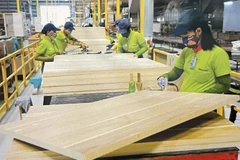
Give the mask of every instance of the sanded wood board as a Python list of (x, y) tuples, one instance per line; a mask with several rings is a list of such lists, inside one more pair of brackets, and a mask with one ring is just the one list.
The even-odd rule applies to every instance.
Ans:
[[(137, 73), (141, 73), (141, 81), (143, 84), (143, 90), (155, 89), (159, 90), (160, 88), (157, 84), (156, 78), (164, 73), (168, 72), (171, 68), (163, 67), (165, 68), (143, 69), (139, 69), (132, 72), (134, 70), (127, 70), (121, 71), (123, 70), (112, 72), (89, 72), (69, 75), (60, 73), (59, 75), (52, 75), (44, 76), (43, 88), (45, 95), (63, 95), (72, 94), (95, 93), (118, 92), (127, 92), (129, 85), (130, 73), (134, 73), (134, 80), (137, 81)], [(177, 88), (174, 86), (169, 86), (168, 89), (173, 91), (177, 91)], [(179, 86), (181, 81), (176, 81), (175, 84)]]
[(148, 68), (167, 67), (167, 66), (151, 60), (144, 58), (140, 59), (136, 58), (132, 58), (121, 60), (122, 59), (114, 60), (109, 60), (102, 58), (103, 59), (99, 58), (100, 59), (96, 59), (90, 60), (92, 59), (87, 59), (83, 62), (81, 63), (76, 61), (76, 62), (71, 61), (61, 62), (49, 62), (45, 64), (44, 73), (55, 72), (60, 72), (85, 71), (91, 71), (96, 70), (94, 71), (105, 70), (109, 70), (128, 69), (134, 69), (138, 68), (139, 69), (144, 68)]
[[(240, 133), (240, 129), (232, 123), (220, 116), (212, 112), (199, 117), (167, 130), (147, 138), (141, 141), (127, 146), (103, 156), (104, 157), (110, 157), (123, 156), (136, 155), (147, 154), (162, 153), (177, 152), (181, 151), (198, 150), (212, 149), (217, 148), (234, 147), (239, 146), (240, 142), (240, 137), (238, 136)], [(29, 159), (36, 160), (36, 159), (47, 160), (71, 160), (71, 158), (62, 155), (45, 149), (36, 147), (26, 143), (20, 141), (14, 140), (7, 154), (7, 160)], [(50, 110), (55, 113), (53, 114), (60, 112), (58, 108), (53, 109), (54, 107)], [(44, 108), (45, 111), (52, 107), (47, 107), (49, 108)], [(36, 117), (42, 117), (39, 115), (35, 115)]]
[(130, 58), (134, 58), (133, 54), (129, 53), (112, 53), (110, 54), (103, 54), (97, 55), (99, 54), (91, 55), (87, 54), (79, 55), (70, 55), (72, 56), (66, 55), (56, 55), (54, 58), (54, 60), (55, 62), (60, 61), (74, 61), (83, 62), (87, 60), (93, 61), (91, 60), (96, 59), (102, 58), (110, 60), (115, 59), (120, 59), (121, 57), (121, 60)]
[(89, 50), (86, 52), (82, 52), (82, 48), (76, 47), (78, 46), (68, 45), (68, 46), (66, 50), (64, 51), (68, 52), (65, 54), (69, 55), (73, 55), (86, 54), (99, 54), (99, 52), (102, 54), (106, 52), (106, 45), (92, 44), (85, 44), (89, 47), (87, 49)]
[(239, 99), (238, 96), (232, 95), (220, 95), (195, 93), (161, 92), (138, 92), (133, 94), (120, 96), (94, 103), (90, 106), (82, 107), (71, 112), (64, 113), (54, 116), (46, 117), (36, 120), (23, 120), (19, 122), (4, 125), (0, 127), (0, 131), (16, 138), (41, 147), (48, 149), (75, 159), (93, 159), (99, 157), (147, 137), (172, 127), (204, 114), (219, 107), (219, 106), (230, 103)]
[(81, 42), (81, 39), (105, 39), (106, 35), (105, 37), (105, 28), (103, 27), (75, 27), (75, 29), (72, 33), (72, 36), (80, 40)]

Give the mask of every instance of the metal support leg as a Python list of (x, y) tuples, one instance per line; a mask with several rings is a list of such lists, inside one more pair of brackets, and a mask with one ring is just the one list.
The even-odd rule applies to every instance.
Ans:
[(232, 104), (231, 109), (229, 120), (234, 123), (236, 119), (237, 113), (237, 112), (234, 108), (236, 107), (233, 105)]
[(50, 104), (52, 97), (53, 96), (44, 96), (43, 106), (44, 105), (50, 105)]

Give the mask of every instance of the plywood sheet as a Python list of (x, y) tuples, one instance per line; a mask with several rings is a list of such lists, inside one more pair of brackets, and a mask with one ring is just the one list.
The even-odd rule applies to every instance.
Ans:
[(220, 106), (238, 100), (238, 96), (232, 95), (223, 95), (192, 93), (164, 92), (150, 92), (144, 91), (108, 99), (78, 108), (68, 112), (53, 116), (45, 117), (41, 119), (31, 120), (25, 120), (18, 122), (1, 126), (0, 131), (13, 136), (16, 138), (56, 152), (75, 159), (93, 159), (104, 155), (147, 137), (199, 116), (219, 107)]
[[(220, 116), (215, 113), (211, 112), (187, 122), (145, 139), (139, 142), (129, 145), (111, 153), (103, 156), (105, 157), (109, 157), (124, 156), (157, 153), (163, 153), (183, 151), (196, 150), (200, 150), (217, 148), (232, 147), (239, 146), (240, 140), (239, 133), (240, 135), (240, 129), (232, 123)], [(57, 153), (30, 145), (16, 140), (14, 140), (7, 154), (7, 159), (10, 160), (26, 159), (57, 160), (70, 160), (71, 158), (62, 155)], [(55, 113), (60, 112), (58, 108), (52, 108), (51, 111), (55, 110)], [(44, 112), (52, 107), (44, 108), (43, 110)], [(41, 109), (37, 111), (41, 113)]]

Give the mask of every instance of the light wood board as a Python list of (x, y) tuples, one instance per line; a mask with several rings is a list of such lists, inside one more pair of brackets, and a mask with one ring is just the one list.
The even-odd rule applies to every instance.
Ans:
[(226, 95), (191, 93), (167, 92), (151, 92), (143, 91), (100, 101), (90, 105), (88, 104), (72, 111), (56, 115), (34, 120), (24, 120), (15, 123), (3, 125), (0, 127), (0, 131), (23, 141), (39, 146), (75, 159), (93, 159), (99, 157), (130, 144), (167, 129), (204, 114), (217, 108), (222, 105), (237, 101), (239, 97), (235, 95)]
[[(139, 143), (135, 143), (122, 148), (106, 155), (103, 157), (111, 157), (122, 156), (137, 155), (146, 154), (163, 153), (184, 151), (195, 150), (203, 150), (208, 149), (234, 147), (239, 146), (240, 142), (240, 129), (232, 123), (220, 116), (215, 113), (211, 112), (187, 122), (159, 133), (151, 137), (145, 139)], [(15, 139), (10, 147), (6, 158), (9, 160), (28, 159), (37, 160), (35, 159), (48, 160), (71, 160), (71, 158), (64, 156), (54, 152), (33, 146), (16, 140)], [(50, 110), (55, 113), (60, 112), (58, 108), (55, 108)], [(52, 107), (47, 107), (49, 108), (44, 108), (45, 111)]]
[[(80, 61), (69, 61), (63, 62), (59, 61), (53, 62), (49, 62), (45, 64), (44, 73), (55, 72), (60, 72), (67, 71), (65, 72), (78, 71), (89, 71), (93, 70), (97, 71), (102, 70), (109, 70), (128, 69), (135, 69), (148, 68), (167, 67), (167, 66), (151, 60), (144, 58), (129, 58), (109, 59), (105, 59), (105, 57), (101, 55), (100, 54), (98, 59), (84, 58)], [(96, 56), (98, 55), (94, 55), (92, 56)]]
[(54, 62), (71, 61), (76, 61), (81, 62), (89, 60), (89, 61), (102, 58), (102, 59), (109, 60), (121, 59), (122, 60), (132, 58), (134, 58), (133, 54), (127, 53), (111, 53), (113, 54), (109, 54), (93, 55), (86, 54), (80, 55), (70, 55), (72, 56), (66, 55), (56, 55), (54, 58)]
[[(162, 74), (170, 70), (170, 68), (164, 67), (165, 68), (153, 69), (139, 69), (134, 71), (132, 70), (123, 70), (111, 72), (84, 72), (80, 74), (66, 74), (62, 75), (62, 73), (58, 74), (44, 76), (43, 86), (44, 94), (47, 95), (65, 95), (72, 94), (95, 93), (118, 92), (127, 92), (129, 85), (130, 73), (134, 73), (134, 80), (137, 81), (137, 72), (141, 73), (141, 81), (143, 84), (143, 90), (155, 89), (159, 90), (161, 88), (157, 84), (157, 77)], [(176, 87), (170, 87), (169, 85), (168, 90), (178, 91)], [(180, 81), (176, 81), (175, 84), (180, 86)]]
[(80, 40), (81, 42), (81, 39), (105, 39), (106, 35), (105, 37), (105, 28), (103, 27), (76, 27), (74, 31), (72, 32), (72, 36)]
[(151, 60), (143, 58), (143, 59), (134, 58), (132, 54), (116, 54), (106, 55), (68, 55), (56, 56), (55, 62), (50, 62), (45, 64), (43, 83), (42, 87), (45, 95), (47, 96), (91, 93), (121, 92), (128, 91), (129, 82), (130, 78), (130, 73), (134, 73), (134, 79), (136, 82), (136, 78), (137, 72), (141, 74), (143, 84), (143, 88), (152, 89), (160, 89), (157, 83), (157, 77), (171, 70), (171, 68), (167, 66)]

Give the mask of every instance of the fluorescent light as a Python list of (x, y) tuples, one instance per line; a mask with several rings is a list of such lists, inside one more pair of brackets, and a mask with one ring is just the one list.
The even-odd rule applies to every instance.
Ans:
[(229, 2), (224, 2), (225, 5), (229, 5), (233, 4), (233, 1), (227, 1)]

